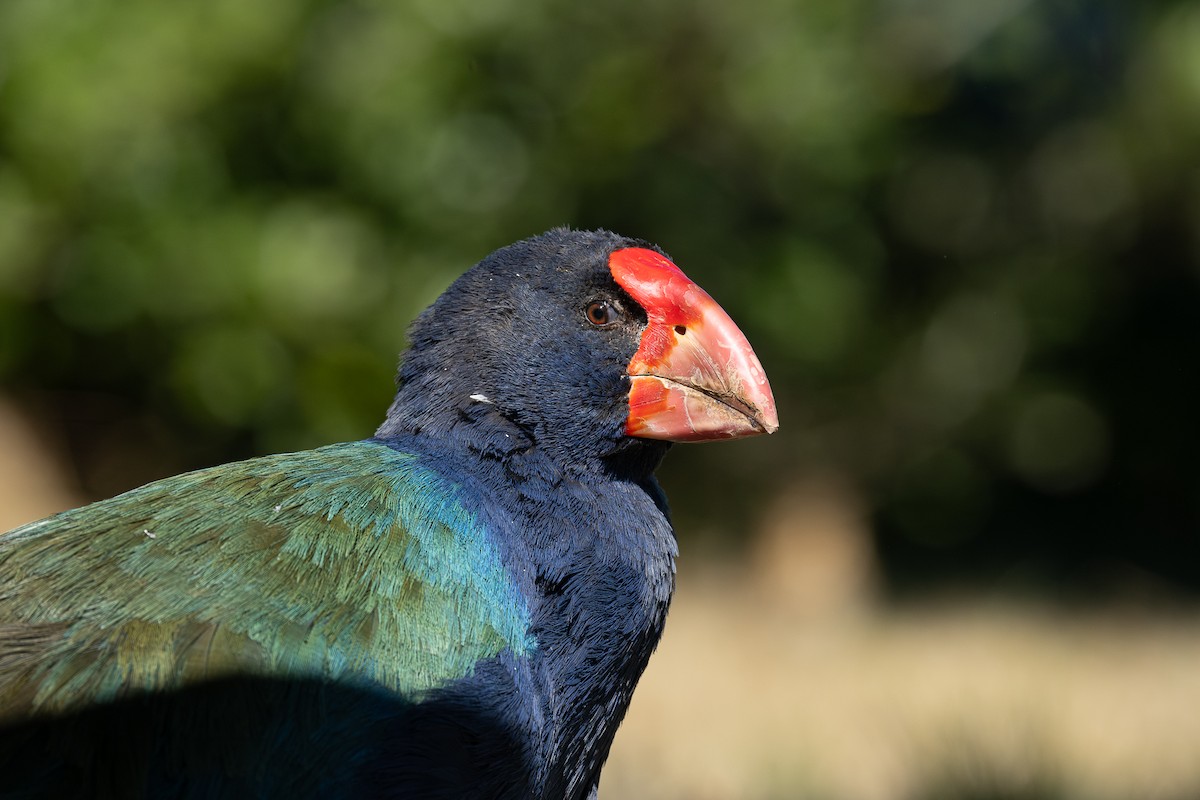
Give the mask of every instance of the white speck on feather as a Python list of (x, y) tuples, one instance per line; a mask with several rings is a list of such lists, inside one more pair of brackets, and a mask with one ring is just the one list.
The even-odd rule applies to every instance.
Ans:
[(146, 537), (152, 539), (156, 539), (156, 534), (148, 529), (144, 529), (143, 532)]
[(470, 394), (468, 398), (476, 402), (491, 404), (494, 404), (494, 401), (493, 401), (485, 395), (481, 393)]
[(281, 509), (282, 508), (282, 504), (278, 504), (274, 506), (273, 511), (274, 513), (278, 513)]

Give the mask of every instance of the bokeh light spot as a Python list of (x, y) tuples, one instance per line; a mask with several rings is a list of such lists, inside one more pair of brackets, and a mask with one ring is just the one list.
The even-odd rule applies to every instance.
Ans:
[(1084, 399), (1074, 394), (1047, 390), (1022, 400), (1014, 414), (1008, 438), (1007, 450), (1011, 466), (1025, 481), (1042, 490), (1055, 493), (1078, 490), (1090, 484), (1102, 474), (1108, 458), (1109, 437), (1106, 423), (1100, 413)]

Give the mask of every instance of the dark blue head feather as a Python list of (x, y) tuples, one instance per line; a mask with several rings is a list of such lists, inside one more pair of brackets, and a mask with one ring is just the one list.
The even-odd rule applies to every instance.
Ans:
[[(404, 356), (398, 378), (398, 393), (377, 435), (386, 438), (408, 433), (451, 439), (465, 438), (470, 447), (498, 455), (534, 447), (557, 468), (569, 474), (596, 469), (612, 469), (634, 476), (648, 476), (667, 448), (664, 443), (630, 439), (624, 431), (628, 411), (626, 367), (637, 349), (647, 319), (643, 310), (614, 282), (607, 258), (617, 248), (653, 246), (605, 231), (583, 232), (560, 228), (498, 250), (461, 276), (410, 328), (410, 348)], [(584, 311), (596, 299), (617, 303), (623, 312), (616, 324), (599, 327), (588, 322)]]

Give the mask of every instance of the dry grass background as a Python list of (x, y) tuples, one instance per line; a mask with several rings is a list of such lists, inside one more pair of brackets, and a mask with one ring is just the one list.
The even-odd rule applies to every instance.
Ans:
[(740, 798), (811, 798), (815, 800), (1184, 800), (1200, 797), (1200, 613), (1122, 608), (1071, 612), (970, 592), (918, 606), (892, 607), (877, 600), (875, 564), (861, 501), (839, 481), (819, 476), (800, 481), (767, 512), (747, 562), (733, 566), (683, 553), (678, 589), (663, 641), (646, 672), (612, 754), (602, 785), (606, 798), (717, 800)]
[[(723, 565), (684, 550), (678, 591), (663, 641), (640, 685), (605, 772), (601, 795), (610, 800), (809, 798), (816, 800), (871, 800), (1079, 798), (1083, 800), (1185, 800), (1200, 797), (1200, 615), (1119, 611), (1069, 612), (966, 596), (932, 605), (897, 610), (878, 603), (869, 540), (853, 495), (826, 477), (801, 482), (769, 511), (752, 557), (738, 566)], [(54, 447), (22, 417), (0, 402), (0, 530), (77, 503)]]
[(1200, 619), (1161, 619), (1113, 614), (1063, 613), (967, 600), (951, 605), (819, 620), (765, 611), (751, 576), (719, 579), (684, 572), (663, 642), (642, 681), (614, 749), (602, 786), (609, 798), (822, 798), (826, 800), (904, 800), (920, 798), (1087, 798), (1121, 800), (1200, 797)]

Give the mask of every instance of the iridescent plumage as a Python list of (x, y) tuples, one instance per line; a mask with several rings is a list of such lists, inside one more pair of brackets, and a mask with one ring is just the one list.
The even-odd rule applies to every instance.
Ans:
[[(725, 313), (658, 252), (612, 233), (557, 230), (497, 251), (458, 279), (413, 326), (394, 401), (374, 439), (227, 464), (168, 478), (0, 535), (0, 797), (323, 798), (378, 797), (581, 798), (595, 795), (608, 749), (662, 629), (674, 584), (675, 539), (653, 471), (672, 440), (720, 438), (775, 430), (774, 402), (756, 358)], [(641, 406), (636, 436), (630, 429), (631, 363), (652, 376), (666, 388), (657, 402)], [(615, 280), (611, 258), (635, 248)]]

